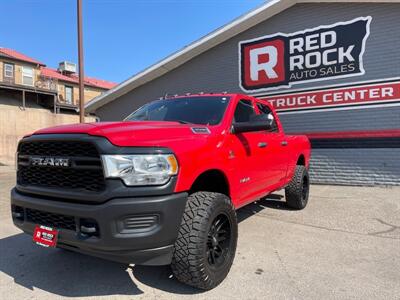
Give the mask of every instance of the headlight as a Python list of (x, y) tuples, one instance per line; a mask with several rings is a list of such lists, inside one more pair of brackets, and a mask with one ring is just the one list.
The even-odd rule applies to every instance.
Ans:
[(166, 155), (160, 154), (156, 154), (152, 155), (101, 155), (104, 168), (105, 178), (121, 178), (126, 185), (132, 186), (161, 185), (167, 183), (171, 176), (177, 174), (178, 170), (178, 164), (174, 155), (170, 154)]

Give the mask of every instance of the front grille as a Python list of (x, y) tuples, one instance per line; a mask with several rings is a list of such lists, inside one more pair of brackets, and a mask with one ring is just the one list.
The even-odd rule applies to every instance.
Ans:
[(61, 156), (88, 157), (92, 157), (96, 158), (99, 157), (98, 153), (94, 145), (90, 143), (85, 142), (65, 141), (34, 141), (32, 142), (25, 142), (20, 144), (19, 149), (20, 154), (28, 155), (49, 156)]
[(58, 214), (47, 212), (26, 208), (26, 219), (27, 221), (35, 224), (47, 226), (52, 227), (58, 229), (76, 230), (76, 224), (74, 216), (69, 216)]
[(71, 169), (43, 167), (19, 166), (18, 173), (18, 183), (22, 185), (26, 185), (41, 186), (55, 188), (80, 189), (96, 192), (104, 189), (104, 179), (102, 171), (97, 170)]
[[(105, 182), (100, 157), (95, 146), (91, 143), (85, 142), (63, 141), (34, 141), (30, 142), (23, 142), (19, 145), (18, 154), (18, 162), (17, 181), (20, 186), (30, 186), (76, 190), (82, 190), (90, 192), (99, 192), (105, 190)], [(71, 164), (67, 167), (47, 166), (41, 166), (31, 165), (30, 160), (30, 156), (51, 157), (59, 157), (68, 158)]]

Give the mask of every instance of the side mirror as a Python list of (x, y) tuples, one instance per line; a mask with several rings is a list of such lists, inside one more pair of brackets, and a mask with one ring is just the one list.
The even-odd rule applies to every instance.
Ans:
[(232, 132), (236, 134), (237, 133), (249, 132), (256, 131), (270, 130), (271, 128), (272, 127), (268, 124), (264, 122), (243, 122), (241, 123), (234, 123), (232, 127)]
[(256, 115), (252, 116), (250, 121), (247, 122), (233, 123), (232, 129), (232, 133), (239, 133), (257, 131), (270, 130), (272, 129), (273, 119), (268, 118), (268, 115), (263, 114), (265, 115)]

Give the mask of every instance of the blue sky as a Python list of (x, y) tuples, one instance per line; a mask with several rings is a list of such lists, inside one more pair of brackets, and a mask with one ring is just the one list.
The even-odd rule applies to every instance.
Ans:
[[(217, 28), (263, 3), (263, 0), (83, 0), (85, 63), (85, 75), (118, 82), (122, 81), (152, 64)], [(56, 67), (61, 60), (68, 60), (77, 63), (76, 26), (76, 0), (0, 0), (0, 6), (2, 13), (0, 20), (0, 46), (14, 49), (39, 60), (51, 67)]]

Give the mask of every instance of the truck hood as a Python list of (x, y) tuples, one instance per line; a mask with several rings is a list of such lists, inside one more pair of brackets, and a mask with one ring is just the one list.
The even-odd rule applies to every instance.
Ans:
[(101, 136), (105, 137), (113, 144), (119, 146), (134, 146), (171, 147), (176, 142), (184, 140), (203, 139), (211, 134), (211, 129), (206, 132), (197, 133), (191, 128), (208, 128), (204, 125), (184, 124), (180, 124), (176, 122), (140, 121), (126, 121), (122, 122), (104, 122), (64, 125), (47, 128), (36, 131), (34, 134), (87, 134), (95, 136)]

